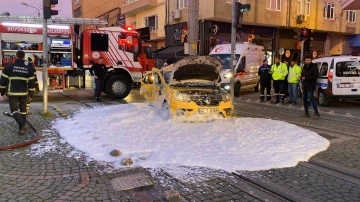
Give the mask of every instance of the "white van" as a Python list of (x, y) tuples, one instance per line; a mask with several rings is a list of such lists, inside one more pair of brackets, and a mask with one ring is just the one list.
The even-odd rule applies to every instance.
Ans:
[[(239, 95), (241, 90), (246, 89), (253, 89), (258, 92), (260, 78), (259, 78), (258, 74), (258, 69), (263, 63), (265, 56), (265, 52), (263, 46), (255, 45), (247, 43), (248, 42), (242, 43), (238, 42), (236, 45), (236, 53), (235, 57), (237, 63), (235, 69), (236, 74), (235, 77), (235, 83), (234, 94), (237, 98)], [(217, 57), (221, 61), (223, 65), (223, 69), (221, 73), (221, 82), (219, 85), (229, 92), (230, 88), (230, 80), (231, 74), (230, 70), (231, 68), (230, 64), (231, 56), (231, 44), (219, 44), (214, 47), (211, 52), (209, 56)]]
[(315, 95), (318, 97), (319, 103), (322, 106), (328, 106), (331, 100), (360, 99), (360, 57), (356, 56), (327, 56), (320, 58), (314, 59), (313, 62), (317, 64), (319, 69), (319, 77), (317, 80), (317, 87)]

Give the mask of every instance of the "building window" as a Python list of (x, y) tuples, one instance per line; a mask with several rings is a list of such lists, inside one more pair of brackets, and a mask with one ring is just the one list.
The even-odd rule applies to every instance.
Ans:
[(347, 12), (346, 18), (347, 22), (356, 23), (356, 12), (353, 10), (350, 11), (349, 9)]
[(158, 27), (158, 16), (156, 15), (152, 16), (149, 16), (144, 18), (144, 21), (145, 27), (149, 27), (150, 31), (151, 32), (153, 33), (157, 31)]
[(80, 7), (76, 9), (75, 9), (73, 13), (74, 18), (77, 18), (81, 16), (82, 14), (81, 7)]
[(334, 17), (335, 4), (331, 2), (325, 2), (324, 5), (324, 11), (323, 15), (324, 19), (332, 19), (333, 21)]
[(310, 12), (311, 0), (305, 0), (305, 15), (309, 16), (310, 14)]
[(302, 0), (297, 0), (297, 14), (302, 14)]
[(266, 9), (271, 10), (281, 11), (281, 0), (266, 0)]
[(179, 9), (187, 8), (188, 6), (188, 0), (176, 0), (176, 8)]
[(310, 12), (311, 0), (298, 0), (297, 3), (297, 14), (303, 14), (309, 16), (310, 14)]

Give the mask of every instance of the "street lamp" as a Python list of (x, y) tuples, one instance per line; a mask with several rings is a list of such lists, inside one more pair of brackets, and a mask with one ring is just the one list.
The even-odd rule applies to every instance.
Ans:
[(40, 9), (30, 5), (24, 2), (21, 2), (22, 5), (30, 7), (36, 9), (38, 13), (38, 17), (40, 17), (40, 10), (43, 8)]

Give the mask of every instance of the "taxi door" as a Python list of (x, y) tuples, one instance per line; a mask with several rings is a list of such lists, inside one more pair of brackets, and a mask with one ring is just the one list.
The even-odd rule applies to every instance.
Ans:
[(153, 105), (158, 108), (161, 108), (164, 101), (166, 97), (165, 86), (166, 84), (162, 74), (161, 70), (155, 69), (153, 69), (154, 82), (153, 83), (153, 101), (154, 99)]
[(147, 73), (140, 82), (141, 84), (140, 91), (140, 95), (144, 96), (147, 101), (151, 104), (154, 102), (153, 93), (153, 84), (154, 78), (152, 72), (151, 73)]

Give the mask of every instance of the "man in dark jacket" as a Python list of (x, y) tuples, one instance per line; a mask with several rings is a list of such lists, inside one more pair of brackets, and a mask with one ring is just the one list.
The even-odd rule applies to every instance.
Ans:
[(266, 87), (267, 94), (266, 92), (267, 100), (267, 101), (271, 101), (271, 93), (270, 95), (271, 89), (271, 74), (269, 73), (271, 68), (271, 66), (267, 64), (269, 63), (268, 62), (267, 59), (263, 60), (263, 65), (259, 67), (258, 74), (260, 77), (260, 101), (263, 102), (265, 97), (264, 95), (264, 91)]
[(309, 101), (313, 107), (315, 113), (314, 118), (319, 118), (320, 116), (317, 106), (314, 100), (314, 94), (316, 87), (317, 79), (319, 75), (319, 71), (317, 65), (314, 63), (312, 63), (312, 57), (310, 54), (306, 55), (305, 62), (301, 76), (302, 78), (303, 98), (305, 113), (304, 115), (307, 117), (311, 117), (310, 116), (308, 108), (308, 99)]
[(94, 96), (96, 101), (101, 101), (100, 96), (101, 98), (101, 93), (103, 89), (104, 85), (105, 76), (107, 72), (107, 68), (106, 67), (103, 63), (103, 59), (101, 56), (98, 60), (98, 63), (94, 64), (91, 68), (90, 70), (90, 74), (94, 77), (96, 87)]
[(29, 65), (28, 61), (24, 61), (25, 53), (22, 51), (17, 51), (15, 63), (7, 65), (2, 72), (0, 82), (0, 93), (2, 96), (6, 93), (9, 98), (9, 103), (11, 112), (14, 118), (19, 126), (19, 135), (24, 135), (26, 131), (26, 126), (25, 128), (26, 120), (26, 106), (28, 99), (32, 99), (34, 95), (35, 91), (35, 82), (34, 71)]

